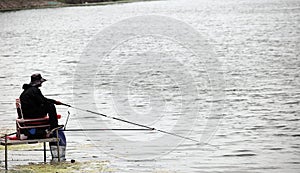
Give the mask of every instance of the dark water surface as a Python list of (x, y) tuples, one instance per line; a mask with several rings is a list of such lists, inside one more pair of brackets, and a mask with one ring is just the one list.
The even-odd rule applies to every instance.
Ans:
[[(22, 83), (29, 83), (31, 73), (40, 72), (48, 80), (42, 88), (43, 93), (49, 97), (87, 109), (97, 106), (99, 112), (185, 135), (200, 140), (209, 121), (218, 130), (208, 139), (208, 145), (200, 145), (156, 132), (90, 132), (89, 137), (83, 132), (66, 132), (68, 140), (68, 159), (74, 159), (78, 161), (97, 160), (108, 160), (116, 172), (296, 172), (300, 171), (300, 108), (299, 104), (300, 98), (299, 72), (300, 66), (300, 2), (296, 0), (230, 0), (226, 1), (216, 0), (189, 1), (185, 0), (172, 0), (103, 6), (29, 10), (0, 13), (0, 121), (1, 129), (14, 129), (16, 113), (13, 101), (20, 95)], [(134, 38), (116, 46), (110, 53), (108, 57), (103, 59), (94, 73), (97, 79), (90, 79), (90, 73), (82, 74), (82, 79), (75, 75), (86, 47), (96, 36), (99, 32), (124, 19), (151, 14), (170, 17), (186, 23), (203, 35), (204, 39), (210, 44), (215, 57), (221, 65), (218, 69), (224, 75), (221, 82), (224, 99), (218, 100), (212, 98), (210, 85), (215, 78), (206, 73), (204, 59), (196, 57), (186, 47), (163, 37), (159, 38), (152, 36)], [(88, 113), (69, 109), (72, 115), (67, 128), (134, 128), (129, 125)], [(174, 76), (164, 74), (181, 69), (175, 62), (183, 63), (192, 77), (197, 90), (189, 90), (196, 95), (185, 95), (183, 91), (186, 86), (190, 86), (184, 73)], [(34, 152), (35, 158), (27, 158), (26, 154), (12, 152), (10, 165), (26, 164), (31, 161), (42, 159), (42, 153)], [(121, 80), (125, 78), (132, 90), (117, 92), (111, 89), (121, 85)], [(58, 110), (63, 116), (61, 123), (65, 122), (68, 109), (57, 105)], [(135, 116), (124, 108), (118, 109), (119, 104), (126, 103), (139, 116)], [(180, 122), (179, 130), (172, 127), (185, 115), (185, 121)], [(221, 105), (216, 114), (207, 115), (215, 110), (214, 105)], [(183, 113), (190, 112), (197, 111), (191, 118)], [(94, 91), (85, 91), (92, 85)], [(147, 115), (154, 109), (157, 114)], [(86, 99), (89, 94), (93, 96), (92, 100)], [(156, 58), (149, 59), (149, 52)], [(192, 103), (196, 103), (197, 109), (195, 110)], [(144, 24), (137, 22), (137, 27)], [(185, 101), (190, 104), (184, 106)], [(172, 61), (175, 56), (177, 61)]]

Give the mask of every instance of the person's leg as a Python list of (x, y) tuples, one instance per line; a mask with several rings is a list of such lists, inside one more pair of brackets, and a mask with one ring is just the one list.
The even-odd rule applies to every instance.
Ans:
[(47, 112), (48, 111), (50, 126), (51, 129), (56, 128), (58, 125), (57, 114), (56, 109), (54, 104), (50, 103), (48, 104), (48, 108)]

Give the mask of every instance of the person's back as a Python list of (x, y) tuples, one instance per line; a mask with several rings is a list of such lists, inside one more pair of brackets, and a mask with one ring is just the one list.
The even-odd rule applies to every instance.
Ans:
[(22, 111), (24, 118), (39, 118), (43, 117), (47, 114), (44, 109), (42, 104), (41, 101), (36, 98), (37, 96), (42, 95), (41, 94), (40, 90), (36, 87), (32, 86), (28, 84), (24, 84), (23, 87), (24, 90), (20, 96), (21, 106)]

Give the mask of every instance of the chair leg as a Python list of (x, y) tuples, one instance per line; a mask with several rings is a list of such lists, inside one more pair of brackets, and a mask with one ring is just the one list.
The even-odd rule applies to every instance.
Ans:
[(43, 142), (44, 154), (44, 163), (46, 163), (46, 142)]
[(5, 135), (5, 169), (8, 170), (8, 169), (7, 166), (8, 168), (7, 163), (7, 135)]

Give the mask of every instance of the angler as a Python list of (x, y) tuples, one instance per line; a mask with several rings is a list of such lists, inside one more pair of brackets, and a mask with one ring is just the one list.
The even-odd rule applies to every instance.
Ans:
[[(63, 150), (65, 150), (66, 145), (66, 141), (65, 136), (63, 130), (58, 124), (58, 116), (56, 110), (55, 105), (59, 105), (63, 104), (59, 101), (47, 98), (43, 95), (39, 87), (41, 87), (43, 82), (48, 81), (42, 77), (40, 73), (38, 73), (31, 75), (31, 80), (29, 84), (24, 84), (23, 87), (24, 91), (21, 93), (19, 101), (17, 98), (17, 105), (18, 119), (22, 119), (19, 122), (20, 125), (25, 125), (21, 123), (23, 119), (27, 120), (28, 119), (41, 119), (41, 121), (35, 121), (34, 125), (42, 125), (41, 127), (31, 128), (21, 129), (18, 138), (23, 139), (35, 139), (49, 137), (56, 137), (57, 134), (55, 133), (52, 134), (53, 129), (60, 128), (58, 135), (60, 139), (60, 145)], [(55, 143), (50, 143), (50, 148), (52, 156), (52, 160), (54, 160), (58, 157), (56, 153), (57, 148)], [(51, 126), (42, 127), (45, 123)], [(63, 151), (61, 151), (61, 154), (66, 153)], [(64, 155), (60, 158), (64, 159)]]
[[(50, 130), (55, 128), (58, 127), (57, 113), (54, 104), (59, 105), (61, 105), (61, 103), (62, 102), (51, 99), (46, 98), (41, 92), (42, 91), (38, 88), (41, 87), (43, 82), (47, 81), (46, 79), (42, 78), (41, 74), (38, 73), (31, 76), (31, 80), (29, 84), (24, 84), (23, 87), (24, 90), (20, 96), (20, 101), (22, 106), (22, 110), (23, 118), (27, 119), (28, 118), (41, 118), (48, 114), (49, 118), (50, 126)], [(19, 118), (21, 118), (20, 115)]]

